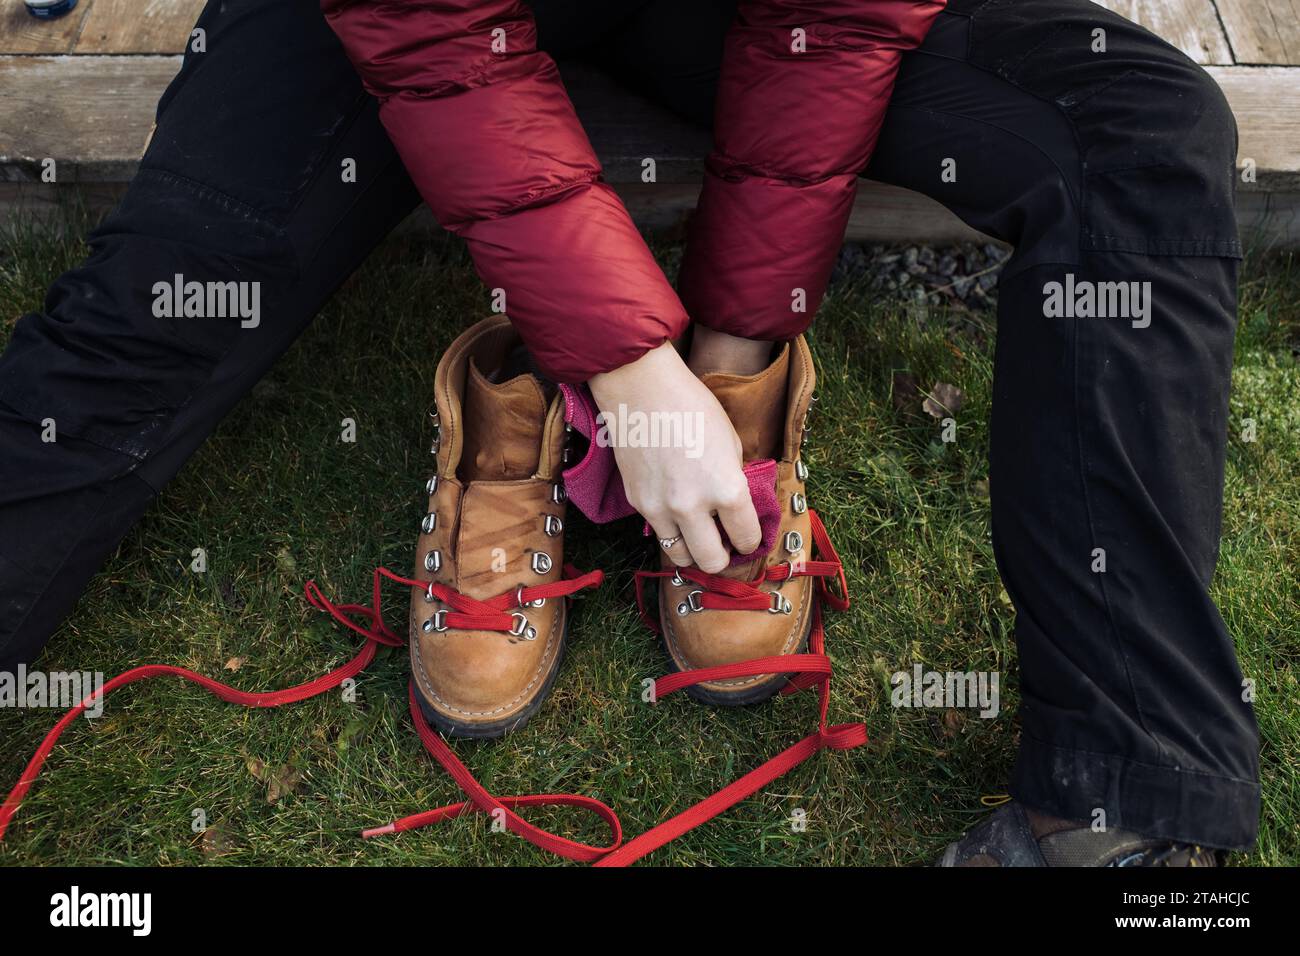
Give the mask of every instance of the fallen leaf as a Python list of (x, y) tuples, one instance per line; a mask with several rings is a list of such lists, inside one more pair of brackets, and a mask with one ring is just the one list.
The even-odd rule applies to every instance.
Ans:
[(224, 669), (230, 671), (235, 672), (239, 670), (248, 659), (245, 657), (235, 656), (237, 657), (231, 657), (224, 665)]
[(246, 758), (246, 767), (252, 776), (267, 786), (267, 803), (275, 803), (283, 796), (295, 792), (302, 784), (302, 775), (290, 765), (283, 765), (278, 768), (270, 768), (259, 758)]
[(205, 856), (220, 856), (230, 852), (236, 847), (231, 835), (219, 824), (205, 828), (202, 832), (200, 838), (200, 849)]
[(268, 782), (267, 803), (275, 803), (283, 796), (291, 794), (298, 790), (302, 783), (302, 777), (300, 773), (286, 764), (274, 772)]
[(950, 738), (956, 736), (960, 731), (963, 720), (962, 714), (956, 709), (950, 708), (944, 712), (942, 720), (942, 733), (945, 738)]
[(961, 408), (964, 402), (964, 394), (962, 390), (951, 384), (941, 382), (936, 384), (924, 401), (923, 406), (924, 411), (933, 417), (941, 419), (956, 414)]
[(296, 560), (287, 546), (282, 546), (276, 554), (276, 564), (280, 571), (288, 575), (293, 575), (297, 573), (297, 567)]

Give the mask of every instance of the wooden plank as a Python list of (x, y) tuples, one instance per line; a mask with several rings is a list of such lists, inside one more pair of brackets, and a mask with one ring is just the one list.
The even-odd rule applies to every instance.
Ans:
[(1300, 248), (1300, 192), (1243, 192), (1239, 190), (1236, 199), (1236, 209), (1241, 239), (1248, 253), (1271, 248)]
[(1239, 162), (1252, 158), (1258, 170), (1258, 188), (1300, 190), (1300, 67), (1237, 67), (1208, 67), (1207, 71), (1221, 86), (1236, 116), (1239, 132)]
[[(1142, 25), (1182, 51), (1196, 62), (1205, 65), (1230, 65), (1234, 62), (1230, 45), (1221, 25), (1212, 0), (1093, 0), (1098, 4)], [(1260, 0), (1248, 0), (1253, 4)]]
[[(83, 179), (111, 179), (112, 168), (135, 163), (150, 127), (157, 100), (181, 63), (180, 56), (0, 57), (0, 89), (5, 90), (7, 109), (0, 111), (0, 179), (27, 178), (15, 169), (25, 161), (50, 156), (79, 168)], [(612, 181), (638, 182), (643, 158), (656, 157), (659, 183), (698, 181), (710, 137), (635, 96), (619, 91), (607, 80), (588, 71), (566, 70), (569, 90)], [(1210, 74), (1221, 84), (1237, 115), (1241, 134), (1241, 156), (1256, 160), (1261, 187), (1279, 189), (1300, 179), (1300, 67), (1208, 67)]]
[(125, 54), (180, 53), (184, 51), (192, 28), (204, 6), (205, 0), (96, 0), (72, 50), (79, 54)]
[[(150, 127), (157, 99), (180, 65), (180, 57), (51, 56), (0, 57), (0, 89), (6, 90), (6, 110), (0, 112), (0, 180), (36, 182), (44, 156), (58, 159), (60, 182), (122, 182), (132, 176)], [(616, 90), (607, 80), (583, 71), (566, 71), (570, 91), (611, 180), (621, 185), (645, 221), (663, 229), (692, 206), (709, 137), (633, 96)], [(1300, 67), (1209, 67), (1209, 72), (1222, 86), (1237, 115), (1241, 134), (1241, 157), (1255, 160), (1259, 182), (1239, 185), (1241, 194), (1275, 191), (1300, 192)], [(863, 184), (861, 205), (850, 234), (883, 242), (918, 238), (953, 239), (971, 236), (967, 228), (929, 200), (883, 186)], [(659, 182), (645, 185), (639, 180), (644, 157), (656, 157)]]
[[(892, 197), (881, 192), (893, 188), (864, 182), (846, 232), (846, 240), (872, 242), (951, 242), (985, 238), (924, 197), (895, 189)], [(18, 215), (34, 223), (57, 222), (67, 203), (82, 203), (92, 214), (103, 215), (115, 205), (127, 187), (121, 183), (102, 183), (73, 186), (48, 186), (37, 183), (0, 183), (0, 222)], [(1248, 249), (1273, 248), (1300, 248), (1300, 192), (1254, 192), (1238, 192), (1237, 211), (1242, 239)], [(643, 184), (627, 184), (616, 187), (640, 228), (680, 236), (680, 226), (693, 206), (698, 188), (663, 183), (654, 193), (647, 193)], [(426, 207), (422, 207), (399, 228), (403, 232), (424, 232), (440, 228)]]
[[(152, 123), (157, 100), (181, 64), (180, 56), (144, 56), (132, 57), (78, 55), (55, 57), (0, 57), (0, 85), (15, 107), (0, 115), (0, 180), (31, 178), (31, 162), (50, 155), (77, 172), (80, 180), (105, 180), (120, 174), (115, 171), (137, 159)], [(711, 140), (709, 133), (689, 126), (664, 109), (621, 89), (589, 67), (565, 65), (564, 72), (567, 87), (591, 135), (598, 140), (608, 179), (615, 181), (640, 181), (643, 158), (655, 158), (659, 182), (687, 182), (699, 179)], [(29, 168), (24, 174), (13, 167), (25, 164)]]
[(51, 20), (38, 19), (30, 15), (21, 0), (0, 3), (0, 54), (6, 55), (21, 54), (53, 54), (70, 52), (94, 0), (81, 0), (77, 8), (63, 17)]
[(159, 97), (180, 66), (182, 57), (40, 56), (0, 57), (0, 90), (4, 90), (5, 107), (0, 113), (0, 180), (38, 179), (40, 162), (47, 157), (56, 159), (60, 181), (113, 180), (128, 176), (141, 155)]
[(1237, 63), (1250, 64), (1300, 65), (1300, 0), (1217, 0), (1217, 6), (1228, 36)]
[(50, 185), (28, 182), (0, 182), (0, 223), (10, 222), (11, 217), (20, 217), (35, 224), (56, 223), (71, 209), (85, 209), (92, 218), (102, 217), (114, 208), (127, 190), (126, 183), (101, 183)]
[[(988, 240), (930, 198), (895, 187), (865, 180), (861, 186), (845, 238), (856, 241), (895, 242), (926, 240), (934, 242)], [(0, 182), (0, 216), (21, 215), (39, 221), (54, 220), (69, 203), (82, 201), (93, 214), (105, 214), (118, 202), (126, 187), (119, 183), (90, 183), (52, 186), (30, 182)], [(636, 182), (617, 184), (615, 188), (640, 228), (680, 236), (685, 222), (697, 202), (700, 185), (672, 183), (647, 184)], [(399, 227), (403, 231), (423, 232), (441, 228), (424, 205)]]
[[(985, 241), (989, 238), (968, 226), (937, 202), (925, 196), (894, 186), (864, 179), (860, 184), (854, 209), (846, 233), (847, 238), (860, 241), (897, 242), (925, 236), (934, 241)], [(648, 184), (632, 182), (615, 184), (616, 190), (639, 226), (644, 229), (680, 235), (686, 219), (698, 201), (699, 184), (666, 183)]]

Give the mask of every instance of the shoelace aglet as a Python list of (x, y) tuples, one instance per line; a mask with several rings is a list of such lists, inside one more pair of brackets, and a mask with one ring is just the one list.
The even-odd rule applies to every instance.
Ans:
[(361, 836), (366, 839), (378, 836), (385, 835), (397, 832), (396, 821), (380, 827), (366, 829), (361, 832)]

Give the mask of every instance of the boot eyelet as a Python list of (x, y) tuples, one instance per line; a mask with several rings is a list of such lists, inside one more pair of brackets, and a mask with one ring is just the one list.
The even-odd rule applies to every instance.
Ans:
[(427, 480), (425, 488), (427, 494), (432, 495), (436, 493), (439, 482), (439, 475), (434, 475)]
[(772, 606), (768, 609), (770, 613), (776, 614), (779, 613), (789, 615), (793, 610), (791, 602), (778, 591), (771, 592), (772, 600)]
[(557, 483), (553, 486), (551, 499), (554, 504), (563, 504), (567, 499), (567, 494), (562, 484)]
[(679, 587), (686, 586), (687, 582), (681, 577), (680, 569), (675, 569), (671, 579), (672, 584)]
[(808, 469), (802, 459), (798, 459), (795, 464), (795, 470), (796, 478), (801, 481), (806, 481), (808, 477), (809, 473)]
[(441, 565), (441, 555), (439, 550), (435, 549), (429, 551), (425, 556), (423, 564), (426, 571), (433, 573), (439, 572)]
[(444, 632), (448, 629), (447, 620), (448, 611), (444, 608), (437, 611), (433, 617), (425, 621), (422, 626), (422, 630), (427, 633), (436, 632)]
[(572, 448), (566, 444), (562, 450), (562, 455), (561, 459), (563, 464), (568, 465), (572, 458)]
[(684, 616), (689, 613), (702, 611), (703, 609), (701, 601), (702, 591), (696, 590), (689, 593), (686, 600), (679, 604), (677, 609), (679, 616)]
[(435, 437), (432, 442), (430, 448), (430, 454), (435, 456), (439, 454), (440, 448), (440, 438)]
[(784, 548), (786, 552), (792, 554), (800, 552), (803, 547), (803, 540), (801, 534), (797, 531), (791, 531), (786, 533), (784, 540)]
[(553, 562), (551, 558), (546, 552), (534, 552), (531, 561), (531, 566), (533, 571), (538, 574), (546, 574), (553, 568)]
[(545, 606), (546, 602), (546, 597), (537, 598), (531, 601), (525, 602), (523, 598), (524, 585), (520, 584), (517, 589), (516, 594), (516, 605), (519, 607), (528, 607), (539, 608)]
[(796, 492), (792, 495), (791, 502), (791, 509), (794, 514), (804, 514), (807, 510), (807, 503), (805, 494)]
[(435, 600), (434, 591), (434, 582), (429, 582), (427, 587), (423, 596), (426, 603), (431, 603)]
[(544, 530), (547, 535), (553, 537), (558, 536), (563, 530), (563, 523), (561, 519), (555, 515), (547, 514), (544, 523)]
[(440, 415), (435, 404), (435, 406), (429, 410), (428, 415), (433, 425), (436, 427), (440, 425)]
[(422, 531), (426, 534), (431, 533), (436, 529), (437, 519), (436, 513), (430, 512), (422, 519), (421, 526)]
[(512, 626), (509, 632), (512, 636), (521, 637), (528, 641), (534, 641), (537, 637), (537, 633), (536, 628), (530, 625), (527, 618), (523, 613), (515, 612), (512, 616)]

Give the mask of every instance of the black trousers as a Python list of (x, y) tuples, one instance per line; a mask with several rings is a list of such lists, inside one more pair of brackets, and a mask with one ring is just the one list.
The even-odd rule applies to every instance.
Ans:
[[(1085, 0), (952, 0), (922, 49), (906, 56), (869, 176), (931, 195), (976, 227), (1016, 246), (1000, 285), (991, 456), (994, 544), (1001, 574), (1016, 607), (1023, 694), (1021, 748), (1012, 792), (1027, 805), (1062, 816), (1090, 820), (1099, 808), (1109, 824), (1177, 840), (1238, 849), (1254, 842), (1259, 805), (1257, 730), (1228, 633), (1207, 591), (1217, 559), (1239, 248), (1233, 212), (1234, 121), (1219, 90), (1200, 68), (1153, 35)], [(90, 259), (54, 282), (42, 311), (20, 319), (0, 364), (0, 667), (33, 658), (70, 610), (84, 586), (155, 496), (227, 412), (293, 341), (338, 285), (418, 200), (355, 75), (312, 0), (222, 0), (203, 11), (208, 52), (190, 56), (159, 104), (157, 132), (121, 205), (93, 235)], [(562, 3), (536, 2), (542, 44), (558, 57), (586, 56), (695, 122), (708, 123), (729, 2)], [(152, 285), (177, 273), (199, 281), (259, 280), (262, 288), (262, 324), (154, 318)], [(356, 159), (359, 184), (343, 184), (338, 172), (344, 157)], [(58, 441), (41, 441), (45, 420), (56, 422)]]

